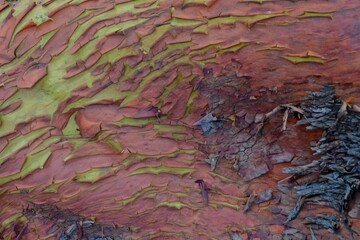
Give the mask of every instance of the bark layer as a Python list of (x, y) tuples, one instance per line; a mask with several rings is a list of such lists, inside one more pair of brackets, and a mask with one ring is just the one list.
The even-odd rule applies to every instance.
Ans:
[[(39, 216), (43, 217), (51, 205), (70, 210), (69, 216), (95, 217), (97, 222), (105, 225), (111, 223), (129, 227), (130, 237), (143, 237), (163, 239), (200, 239), (233, 237), (264, 238), (271, 236), (274, 240), (284, 235), (299, 237), (312, 234), (302, 223), (303, 217), (324, 207), (306, 205), (296, 220), (283, 225), (296, 202), (285, 190), (276, 187), (278, 181), (289, 176), (282, 173), (283, 167), (311, 161), (312, 157), (309, 142), (320, 138), (321, 131), (305, 132), (303, 127), (293, 126), (296, 120), (290, 115), (286, 131), (282, 133), (283, 115), (278, 113), (265, 122), (260, 137), (256, 114), (268, 112), (280, 105), (300, 101), (308, 90), (318, 90), (324, 84), (334, 84), (338, 95), (356, 105), (357, 97), (360, 57), (359, 25), (360, 5), (357, 0), (311, 1), (243, 1), (140, 0), (60, 1), (46, 0), (42, 1), (0, 1), (0, 199), (1, 211), (0, 220), (5, 237), (29, 239), (47, 235), (46, 230), (60, 219), (51, 216), (47, 224), (30, 214), (23, 218), (22, 210), (30, 203), (43, 204)], [(194, 123), (210, 112), (223, 122), (216, 133), (204, 135)], [(357, 208), (352, 208), (353, 230), (359, 226)], [(322, 230), (314, 230), (316, 235), (330, 234)], [(27, 231), (14, 230), (21, 223)], [(211, 163), (216, 159), (212, 172), (206, 161)], [(70, 221), (68, 226), (60, 225), (67, 230), (75, 223)], [(200, 189), (197, 180), (201, 180), (206, 184)], [(71, 233), (81, 234), (79, 228)], [(339, 234), (350, 235), (345, 230)]]

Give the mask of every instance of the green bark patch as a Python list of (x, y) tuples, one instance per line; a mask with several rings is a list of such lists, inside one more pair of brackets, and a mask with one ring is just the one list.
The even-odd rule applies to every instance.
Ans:
[(299, 16), (299, 18), (306, 18), (319, 17), (323, 17), (332, 19), (332, 14), (333, 16), (334, 12), (323, 12), (309, 11), (305, 11), (304, 13)]
[(315, 63), (324, 64), (330, 61), (333, 61), (337, 59), (328, 59), (318, 56), (314, 55), (311, 55), (308, 53), (302, 56), (300, 55), (286, 55), (282, 57), (294, 64), (305, 63)]
[(74, 180), (78, 182), (85, 182), (94, 183), (102, 179), (110, 176), (115, 174), (116, 170), (120, 169), (118, 168), (120, 167), (104, 167), (100, 168), (93, 168), (87, 171), (80, 173), (76, 173)]
[(129, 176), (141, 174), (168, 174), (183, 175), (191, 173), (196, 170), (193, 168), (187, 168), (175, 167), (171, 167), (163, 165), (162, 165), (158, 167), (145, 167), (137, 169), (132, 171), (128, 174)]
[(18, 173), (0, 178), (0, 184), (3, 184), (12, 181), (16, 179), (23, 178), (38, 169), (42, 169), (47, 161), (51, 154), (51, 149), (47, 149), (45, 150), (40, 152), (32, 155), (27, 155), (24, 163), (21, 169)]

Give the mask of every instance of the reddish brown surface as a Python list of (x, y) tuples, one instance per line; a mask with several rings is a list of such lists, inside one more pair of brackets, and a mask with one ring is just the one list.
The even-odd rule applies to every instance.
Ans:
[[(295, 119), (290, 119), (287, 132), (281, 132), (282, 114), (276, 115), (266, 123), (264, 136), (252, 149), (249, 162), (240, 169), (240, 176), (233, 168), (236, 141), (256, 131), (254, 121), (255, 114), (269, 111), (280, 104), (298, 101), (305, 95), (305, 90), (319, 89), (322, 84), (335, 83), (340, 96), (357, 95), (360, 58), (359, 24), (360, 6), (359, 0), (309, 1), (267, 1), (262, 4), (249, 1), (210, 1), (206, 4), (188, 3), (181, 1), (133, 1), (138, 12), (121, 10), (121, 5), (129, 1), (105, 1), (81, 1), (77, 4), (64, 3), (52, 8), (56, 1), (47, 1), (49, 20), (37, 26), (28, 18), (20, 28), (18, 24), (36, 4), (31, 4), (15, 17), (11, 15), (9, 5), (0, 1), (1, 13), (9, 13), (0, 26), (0, 98), (1, 102), (0, 155), (4, 153), (12, 139), (19, 138), (38, 129), (45, 129), (43, 133), (11, 152), (0, 168), (1, 189), (6, 190), (0, 197), (0, 222), (21, 211), (30, 202), (52, 204), (85, 216), (96, 217), (97, 222), (130, 226), (134, 231), (130, 237), (150, 239), (227, 239), (229, 231), (238, 232), (245, 239), (279, 239), (286, 228), (296, 228), (308, 236), (308, 228), (301, 223), (303, 217), (316, 212), (332, 211), (322, 206), (306, 205), (298, 218), (286, 226), (282, 223), (296, 202), (289, 193), (284, 194), (276, 189), (277, 182), (288, 176), (281, 173), (282, 167), (312, 159), (309, 142), (320, 137), (320, 132), (305, 132), (304, 128), (294, 126)], [(23, 172), (22, 166), (33, 149), (52, 136), (58, 137), (34, 152), (52, 150), (43, 167), (9, 180), (10, 175)], [(228, 120), (223, 129), (212, 135), (205, 136), (192, 124), (209, 111), (236, 121)], [(243, 213), (244, 206), (251, 192), (259, 193), (270, 188), (275, 198), (281, 196), (280, 204), (273, 199), (252, 207), (247, 213)], [(33, 239), (37, 236), (44, 236), (49, 224), (29, 222), (29, 231), (22, 239)], [(109, 26), (141, 18), (145, 19), (143, 23), (137, 23), (125, 30), (119, 29), (93, 37), (97, 32)], [(96, 168), (107, 168), (106, 172), (88, 182), (79, 182), (78, 174)], [(225, 155), (213, 174), (204, 160), (209, 154), (221, 152)], [(213, 187), (209, 194), (209, 205), (204, 204), (196, 179), (202, 179)], [(225, 23), (232, 17), (210, 25), (211, 19), (223, 16), (245, 16), (232, 23)], [(174, 18), (200, 21), (183, 26), (167, 25)], [(328, 239), (334, 236), (323, 229), (315, 232), (319, 239)], [(6, 237), (14, 238), (13, 223), (4, 226)], [(56, 31), (43, 46), (37, 45), (44, 34)], [(61, 184), (56, 192), (43, 192), (53, 182)], [(359, 232), (359, 216), (352, 213), (353, 228)], [(169, 26), (147, 44), (146, 36)], [(305, 11), (328, 13), (312, 17), (301, 17)], [(284, 59), (288, 56), (300, 56), (304, 62), (297, 63)], [(197, 27), (205, 26), (209, 22), (208, 32), (201, 32)], [(118, 202), (131, 197), (132, 201), (127, 204)], [(74, 123), (69, 132), (63, 131), (70, 123)], [(114, 14), (108, 14), (115, 6), (119, 7)], [(29, 193), (19, 193), (18, 189), (28, 189)], [(341, 234), (350, 236), (342, 229)], [(233, 131), (244, 128), (241, 133)], [(233, 46), (240, 49), (226, 49)], [(268, 172), (257, 178), (252, 177)]]

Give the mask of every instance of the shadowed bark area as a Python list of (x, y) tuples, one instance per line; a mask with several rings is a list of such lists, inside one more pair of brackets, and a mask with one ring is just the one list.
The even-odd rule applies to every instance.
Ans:
[[(302, 239), (307, 236), (313, 239), (357, 238), (360, 233), (359, 193), (352, 191), (348, 207), (336, 209), (320, 201), (298, 198), (298, 189), (317, 180), (321, 173), (302, 176), (301, 172), (282, 173), (285, 167), (307, 165), (317, 158), (310, 147), (322, 137), (323, 129), (309, 130), (295, 123), (311, 110), (303, 108), (307, 91), (319, 91), (324, 85), (333, 84), (338, 101), (334, 114), (340, 113), (341, 103), (346, 102), (349, 108), (358, 104), (360, 49), (359, 32), (360, 4), (358, 0), (307, 1), (163, 0), (82, 0), (0, 1), (0, 239), (130, 239)], [(318, 221), (331, 227), (318, 228)]]

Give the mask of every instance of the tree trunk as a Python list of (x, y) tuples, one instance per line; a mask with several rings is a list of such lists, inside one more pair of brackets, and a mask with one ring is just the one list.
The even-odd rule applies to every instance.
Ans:
[[(317, 159), (309, 145), (321, 137), (322, 130), (307, 131), (303, 126), (294, 125), (308, 91), (317, 91), (327, 84), (333, 84), (338, 97), (352, 106), (358, 104), (360, 49), (359, 0), (305, 1), (164, 0), (36, 1), (0, 1), (0, 207), (1, 231), (5, 239), (33, 239), (50, 235), (53, 239), (129, 239), (242, 239), (298, 239), (313, 234), (332, 239), (335, 235), (323, 229), (308, 228), (303, 219), (324, 212), (338, 214), (336, 210), (323, 204), (304, 204), (297, 218), (285, 224), (297, 201), (291, 186), (298, 179), (282, 172), (284, 167), (307, 164)], [(352, 221), (351, 231), (343, 222), (337, 234), (349, 239), (360, 228), (357, 193), (342, 217)], [(318, 177), (313, 174), (298, 180), (298, 184), (306, 183)], [(270, 113), (266, 119), (261, 119), (263, 113)], [(205, 115), (206, 119), (193, 125)]]

